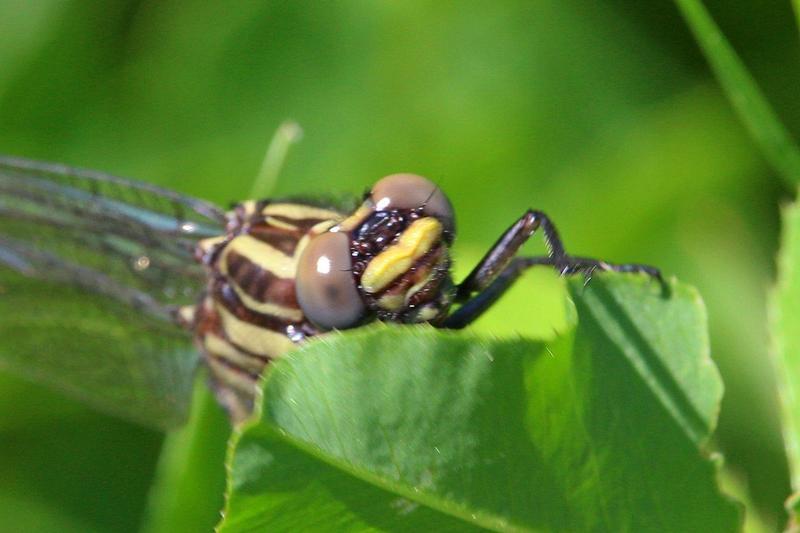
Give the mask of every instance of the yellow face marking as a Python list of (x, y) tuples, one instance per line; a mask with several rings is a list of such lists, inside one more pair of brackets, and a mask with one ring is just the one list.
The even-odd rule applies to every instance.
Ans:
[(390, 311), (399, 311), (402, 307), (404, 303), (404, 294), (388, 294), (381, 297), (378, 301), (378, 305), (383, 309)]
[(246, 350), (255, 354), (270, 357), (278, 357), (294, 347), (294, 343), (284, 334), (261, 327), (256, 326), (238, 319), (219, 304), (217, 308), (224, 330), (231, 341)]
[(310, 219), (318, 219), (322, 220), (333, 219), (338, 220), (342, 218), (341, 214), (335, 211), (323, 208), (292, 203), (273, 203), (263, 207), (262, 214), (266, 216), (284, 216), (295, 220)]
[(263, 369), (264, 365), (263, 361), (258, 360), (243, 353), (225, 340), (212, 333), (205, 334), (203, 345), (205, 349), (208, 353), (224, 359), (239, 367), (255, 373), (260, 373)]
[(417, 283), (412, 286), (407, 290), (405, 294), (404, 303), (408, 303), (413, 295), (415, 294), (431, 281), (435, 273), (436, 272), (432, 268), (427, 276)]
[(420, 312), (417, 318), (420, 321), (429, 321), (435, 318), (438, 314), (438, 310), (432, 307), (424, 307)]
[(231, 240), (225, 249), (220, 262), (220, 271), (224, 274), (228, 275), (227, 260), (228, 255), (232, 250), (245, 257), (253, 263), (278, 277), (286, 279), (295, 278), (296, 262), (294, 258), (285, 254), (279, 250), (249, 235), (239, 235)]
[(445, 249), (445, 253), (442, 253), (435, 265), (429, 266), (427, 272), (420, 272), (425, 276), (421, 280), (412, 286), (406, 291), (405, 300), (404, 304), (408, 304), (412, 296), (418, 292), (434, 278), (437, 272), (447, 260), (448, 256)]
[(304, 315), (300, 309), (293, 308), (284, 306), (270, 302), (261, 302), (256, 300), (246, 293), (233, 281), (231, 285), (242, 303), (245, 307), (252, 311), (273, 316), (290, 321), (297, 322), (302, 321)]
[(426, 217), (415, 221), (401, 234), (397, 243), (389, 247), (370, 261), (361, 278), (361, 285), (367, 293), (375, 293), (388, 285), (396, 278), (404, 273), (440, 239), (442, 231), (442, 225), (436, 218)]
[(350, 231), (354, 229), (362, 223), (368, 217), (373, 213), (373, 208), (363, 203), (354, 213), (343, 220), (339, 225), (340, 229), (343, 231)]

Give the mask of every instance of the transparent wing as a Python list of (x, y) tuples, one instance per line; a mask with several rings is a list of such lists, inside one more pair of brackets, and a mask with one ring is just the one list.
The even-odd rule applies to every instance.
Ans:
[(91, 171), (0, 156), (0, 268), (0, 298), (0, 367), (73, 394), (103, 410), (155, 426), (172, 427), (185, 418), (197, 355), (191, 347), (189, 335), (174, 324), (174, 308), (196, 302), (204, 286), (204, 272), (191, 256), (197, 239), (223, 234), (225, 214), (214, 205), (161, 188)]
[(119, 298), (125, 303), (148, 302), (144, 309), (156, 314), (171, 306), (193, 303), (202, 287), (203, 269), (191, 258), (195, 243), (200, 238), (223, 234), (225, 214), (214, 205), (151, 185), (96, 172), (14, 158), (0, 157), (0, 260), (27, 275), (64, 282), (70, 280), (87, 289)]

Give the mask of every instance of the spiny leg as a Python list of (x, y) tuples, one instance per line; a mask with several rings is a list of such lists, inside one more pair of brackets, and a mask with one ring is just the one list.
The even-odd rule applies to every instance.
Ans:
[(666, 291), (666, 284), (659, 269), (649, 265), (634, 263), (617, 264), (591, 258), (572, 256), (567, 256), (567, 260), (561, 264), (560, 275), (571, 275), (582, 273), (585, 278), (585, 284), (588, 284), (594, 272), (599, 271), (609, 271), (623, 273), (642, 273), (656, 279)]
[(528, 268), (540, 265), (559, 267), (561, 275), (584, 274), (585, 284), (589, 282), (593, 273), (597, 271), (610, 271), (628, 273), (644, 273), (657, 279), (662, 285), (664, 295), (668, 293), (668, 288), (662, 278), (659, 270), (652, 266), (639, 264), (614, 264), (583, 257), (568, 257), (566, 262), (561, 262), (557, 264), (553, 258), (541, 256), (537, 257), (513, 257), (510, 262), (489, 284), (444, 320), (440, 327), (448, 329), (462, 329), (477, 319), (499, 299)]
[[(595, 271), (611, 271), (629, 273), (643, 273), (656, 278), (661, 284), (665, 295), (669, 292), (658, 268), (640, 264), (614, 264), (586, 257), (574, 257), (567, 254), (555, 228), (548, 216), (539, 211), (528, 210), (522, 217), (506, 230), (473, 270), (457, 288), (455, 301), (464, 304), (441, 324), (444, 328), (461, 329), (476, 319), (498, 299), (519, 277), (527, 269), (537, 265), (546, 265), (554, 267), (562, 276), (579, 274), (583, 274), (587, 284)], [(521, 247), (540, 226), (543, 230), (545, 242), (550, 252), (548, 257), (514, 257)]]
[(466, 278), (459, 284), (456, 297), (456, 302), (463, 302), (470, 298), (474, 293), (482, 291), (489, 286), (506, 267), (521, 248), (540, 226), (542, 230), (552, 264), (557, 268), (568, 258), (556, 229), (547, 215), (540, 211), (529, 210), (505, 231)]

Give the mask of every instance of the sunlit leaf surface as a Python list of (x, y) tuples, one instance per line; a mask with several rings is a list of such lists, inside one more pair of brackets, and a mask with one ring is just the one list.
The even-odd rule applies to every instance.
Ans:
[(698, 445), (713, 427), (723, 387), (708, 354), (704, 308), (694, 290), (675, 284), (671, 299), (663, 299), (656, 284), (643, 279), (608, 277), (582, 289), (579, 282), (571, 286), (580, 321), (576, 329), (547, 344), (522, 339), (497, 341), (468, 334), (439, 332), (426, 327), (406, 328), (381, 326), (326, 337), (278, 363), (266, 379), (262, 418), (235, 436), (229, 459), (229, 496), (221, 531), (286, 530), (354, 531), (359, 530), (447, 531), (486, 528), (498, 530), (625, 531), (733, 531), (740, 523), (736, 506), (717, 492), (715, 468)]
[(87, 294), (80, 290), (28, 280), (16, 274), (3, 270), (0, 276), (0, 369), (61, 390), (88, 403), (101, 410), (153, 427), (168, 428), (181, 424), (186, 418), (190, 401), (193, 377), (198, 357), (187, 336), (131, 310), (125, 310), (104, 298)]

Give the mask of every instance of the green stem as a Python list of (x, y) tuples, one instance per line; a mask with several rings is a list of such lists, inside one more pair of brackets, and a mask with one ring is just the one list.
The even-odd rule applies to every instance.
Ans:
[(259, 172), (255, 179), (248, 198), (259, 199), (267, 197), (274, 187), (292, 144), (298, 142), (302, 136), (302, 130), (296, 122), (288, 120), (280, 125), (274, 134), (269, 144), (261, 165)]
[(193, 401), (194, 410), (187, 426), (167, 436), (163, 446), (142, 529), (142, 533), (165, 533), (179, 531), (211, 531), (219, 520), (225, 486), (224, 458), (230, 430), (229, 422), (204, 383), (196, 383)]

